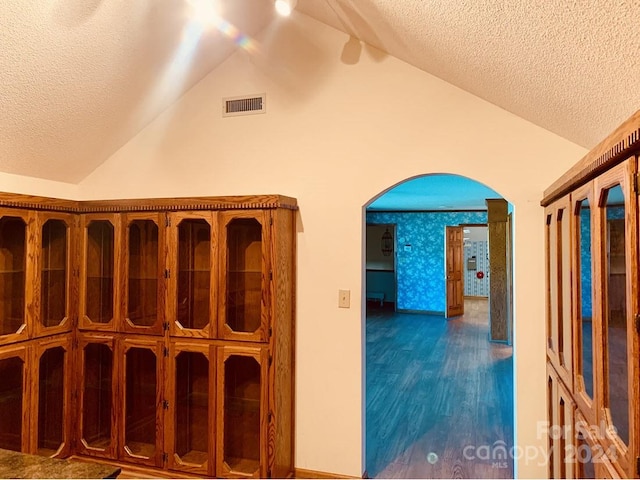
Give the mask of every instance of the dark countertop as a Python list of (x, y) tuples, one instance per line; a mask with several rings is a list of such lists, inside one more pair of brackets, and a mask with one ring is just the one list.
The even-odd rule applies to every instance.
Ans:
[(75, 460), (57, 459), (35, 455), (26, 454), (8, 450), (0, 449), (0, 478), (6, 479), (11, 478), (19, 479), (24, 478), (48, 478), (55, 479), (64, 478), (68, 479), (77, 478), (116, 478), (120, 472), (120, 468), (112, 466)]

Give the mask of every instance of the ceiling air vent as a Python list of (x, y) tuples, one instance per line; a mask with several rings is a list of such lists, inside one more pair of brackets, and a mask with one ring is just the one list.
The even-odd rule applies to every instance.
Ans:
[(250, 115), (264, 113), (266, 112), (266, 94), (261, 94), (259, 95), (237, 97), (231, 97), (223, 98), (223, 116), (229, 116)]

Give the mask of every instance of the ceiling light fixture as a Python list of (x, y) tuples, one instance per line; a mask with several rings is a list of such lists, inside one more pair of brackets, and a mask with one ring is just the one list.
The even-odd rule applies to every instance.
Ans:
[(278, 14), (282, 16), (289, 16), (297, 4), (297, 0), (275, 0), (275, 8)]

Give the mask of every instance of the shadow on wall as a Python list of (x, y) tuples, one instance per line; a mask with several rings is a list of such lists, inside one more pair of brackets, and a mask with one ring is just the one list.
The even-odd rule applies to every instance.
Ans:
[(284, 98), (289, 100), (291, 104), (302, 102), (307, 98), (313, 97), (318, 86), (323, 83), (336, 63), (329, 53), (318, 46), (306, 32), (302, 26), (296, 23), (296, 18), (292, 17), (285, 23), (274, 22), (265, 33), (260, 54), (249, 57), (254, 66), (273, 83), (273, 87), (281, 91)]

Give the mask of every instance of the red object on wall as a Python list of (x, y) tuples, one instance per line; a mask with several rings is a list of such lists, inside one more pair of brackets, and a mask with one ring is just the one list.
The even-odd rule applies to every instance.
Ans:
[(476, 276), (479, 280), (480, 279), (484, 278), (484, 273), (482, 271), (478, 271), (476, 274)]

